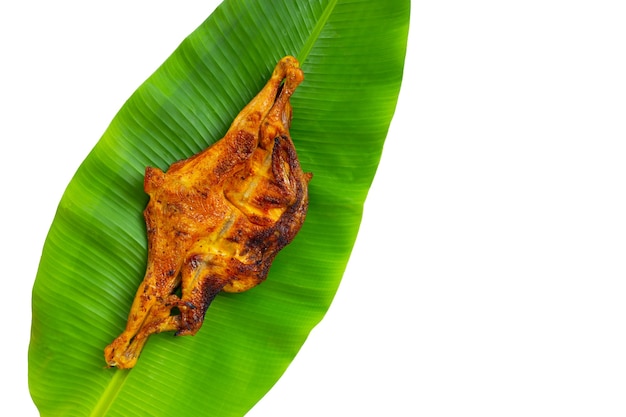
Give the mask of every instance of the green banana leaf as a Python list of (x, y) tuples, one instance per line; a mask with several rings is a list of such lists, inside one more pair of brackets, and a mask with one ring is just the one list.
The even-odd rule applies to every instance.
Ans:
[[(65, 191), (47, 237), (33, 290), (33, 314), (29, 355), (29, 383), (31, 394), (42, 416), (243, 416), (279, 379), (313, 328), (325, 315), (339, 284), (359, 228), (364, 201), (376, 170), (401, 84), (409, 21), (410, 0), (301, 0), (293, 1), (225, 0), (130, 97), (76, 173)], [(306, 78), (291, 100), (294, 113), (291, 132), (303, 169), (314, 173), (309, 192), (310, 203), (307, 219), (297, 238), (277, 256), (266, 282), (242, 294), (220, 294), (210, 306), (202, 330), (194, 337), (174, 337), (170, 332), (151, 336), (133, 370), (106, 369), (102, 351), (124, 328), (131, 303), (145, 270), (147, 246), (142, 212), (148, 200), (143, 191), (144, 168), (149, 165), (166, 170), (171, 163), (195, 154), (223, 136), (235, 116), (263, 86), (279, 58), (294, 54), (301, 62)]]

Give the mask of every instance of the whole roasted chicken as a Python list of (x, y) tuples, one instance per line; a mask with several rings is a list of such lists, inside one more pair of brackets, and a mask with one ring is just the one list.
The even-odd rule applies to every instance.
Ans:
[(272, 262), (279, 251), (293, 240), (304, 222), (308, 205), (308, 183), (312, 175), (302, 171), (289, 131), (292, 111), (289, 99), (303, 79), (303, 73), (294, 57), (287, 56), (279, 61), (269, 81), (254, 99), (239, 113), (223, 138), (195, 156), (174, 163), (165, 173), (158, 168), (146, 167), (144, 188), (150, 199), (144, 213), (147, 228), (148, 244), (147, 271), (133, 301), (125, 330), (105, 350), (105, 360), (109, 367), (133, 368), (149, 335), (174, 330), (176, 335), (193, 335), (201, 328), (207, 308), (220, 291), (241, 292), (256, 286), (266, 278)]

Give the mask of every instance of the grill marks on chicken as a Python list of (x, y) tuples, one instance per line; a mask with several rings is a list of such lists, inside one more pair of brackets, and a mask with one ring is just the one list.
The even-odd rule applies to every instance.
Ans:
[(251, 288), (265, 280), (272, 262), (279, 251), (293, 240), (305, 219), (308, 203), (308, 183), (312, 175), (302, 171), (289, 131), (292, 112), (289, 99), (304, 77), (296, 58), (288, 56), (279, 61), (269, 81), (254, 99), (240, 112), (223, 138), (198, 154), (173, 164), (165, 173), (157, 168), (147, 167), (145, 175), (144, 188), (151, 198), (144, 212), (148, 238), (148, 256), (146, 273), (133, 301), (125, 330), (105, 350), (105, 360), (109, 367), (133, 368), (149, 335), (172, 330), (178, 335), (193, 335), (200, 329), (207, 309), (219, 291), (241, 292)]

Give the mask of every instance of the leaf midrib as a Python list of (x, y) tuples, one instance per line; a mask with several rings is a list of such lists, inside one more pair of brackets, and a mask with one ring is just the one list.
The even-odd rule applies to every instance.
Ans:
[(314, 45), (321, 33), (333, 12), (338, 0), (331, 0), (326, 7), (312, 31), (307, 40), (303, 46), (297, 57), (297, 58), (301, 65), (302, 65), (308, 56)]
[[(113, 375), (92, 411), (89, 417), (104, 417), (115, 401), (132, 370), (124, 370), (114, 369)], [(309, 36), (297, 56), (298, 61), (302, 65), (310, 53), (327, 23), (339, 0), (330, 0)]]
[(105, 416), (107, 412), (119, 394), (131, 370), (122, 370), (116, 369), (109, 383), (90, 414), (90, 417), (101, 417)]

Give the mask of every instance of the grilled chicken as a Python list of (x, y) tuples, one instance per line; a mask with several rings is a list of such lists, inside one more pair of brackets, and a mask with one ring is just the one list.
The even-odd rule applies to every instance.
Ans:
[(279, 61), (269, 81), (259, 93), (237, 116), (224, 137), (200, 153), (171, 165), (165, 173), (158, 168), (146, 167), (144, 188), (150, 199), (144, 213), (147, 228), (148, 246), (147, 270), (132, 305), (125, 330), (105, 350), (105, 359), (108, 367), (133, 368), (149, 335), (174, 330), (176, 335), (195, 335), (200, 328), (209, 305), (220, 291), (241, 292), (251, 288), (265, 280), (272, 262), (279, 251), (293, 240), (304, 222), (308, 204), (308, 183), (312, 175), (302, 171), (289, 131), (292, 111), (289, 99), (304, 78), (296, 58), (288, 56)]

